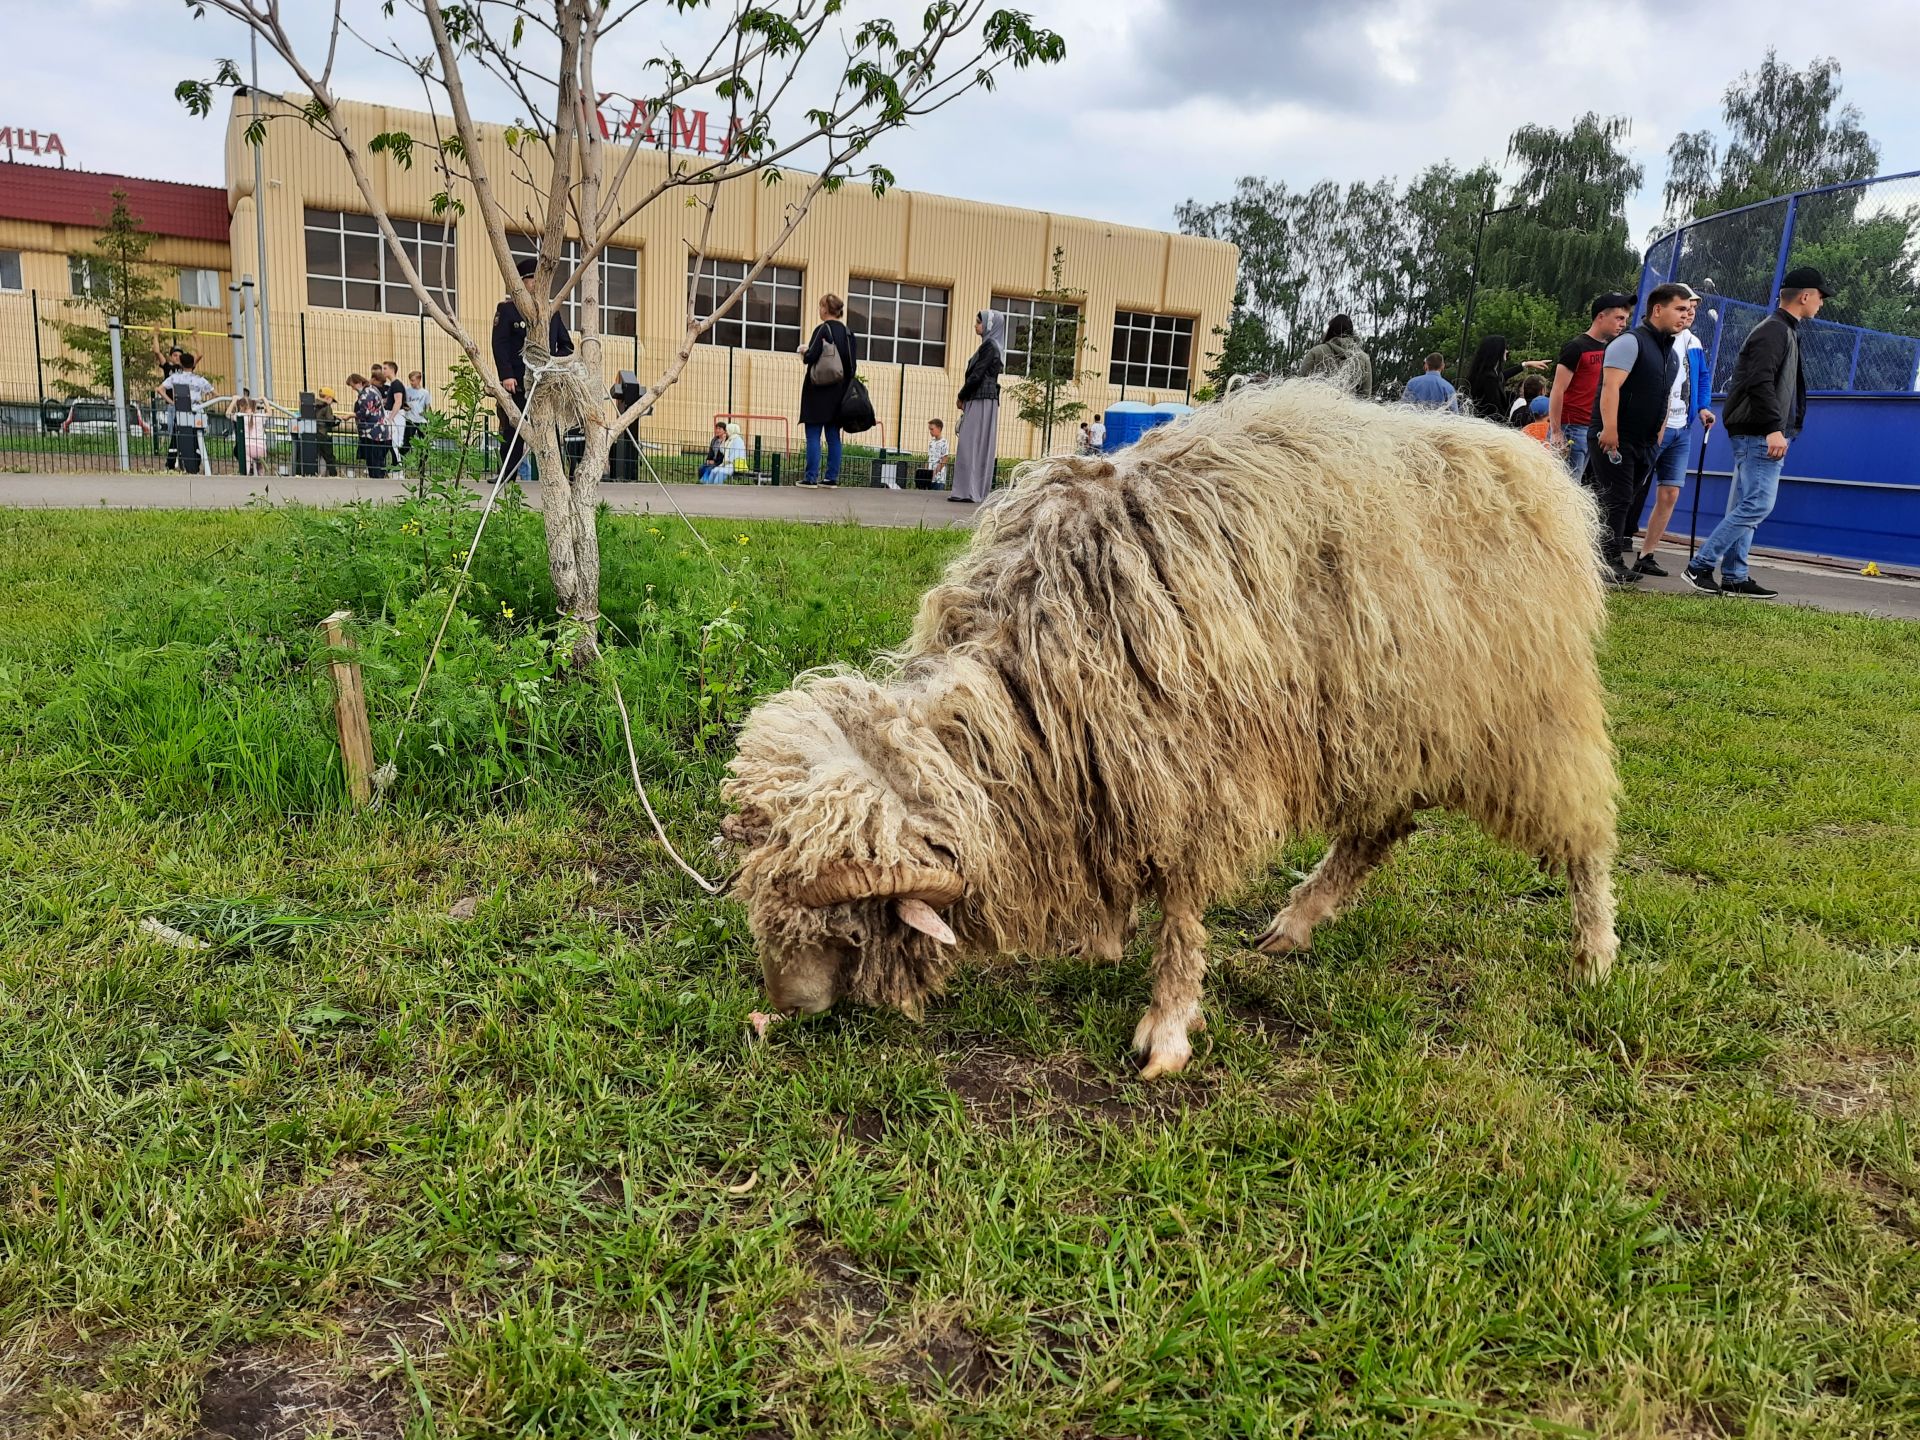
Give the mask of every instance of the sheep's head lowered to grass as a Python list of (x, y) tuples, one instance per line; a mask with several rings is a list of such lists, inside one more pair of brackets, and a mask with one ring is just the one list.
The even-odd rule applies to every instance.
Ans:
[(738, 808), (722, 828), (744, 853), (733, 893), (747, 907), (771, 1003), (779, 1012), (817, 1013), (844, 999), (867, 1005), (894, 1007), (917, 1019), (928, 996), (938, 993), (960, 950), (960, 938), (946, 914), (962, 907), (968, 889), (957, 822), (966, 810), (953, 766), (901, 698), (856, 675), (821, 676), (757, 709), (744, 731), (724, 794)]

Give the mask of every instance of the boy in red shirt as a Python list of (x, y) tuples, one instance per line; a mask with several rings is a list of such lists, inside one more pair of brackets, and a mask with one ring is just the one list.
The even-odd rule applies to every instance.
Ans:
[(1633, 296), (1611, 291), (1595, 298), (1589, 330), (1564, 345), (1557, 360), (1549, 401), (1548, 444), (1557, 451), (1565, 445), (1568, 468), (1577, 480), (1584, 473), (1606, 346), (1628, 328), (1635, 302)]

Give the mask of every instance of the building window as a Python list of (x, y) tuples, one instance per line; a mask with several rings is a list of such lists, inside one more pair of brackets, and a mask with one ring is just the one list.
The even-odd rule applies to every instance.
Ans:
[(75, 296), (99, 300), (111, 298), (112, 290), (110, 267), (104, 259), (95, 256), (69, 255), (71, 293)]
[(184, 268), (179, 273), (181, 303), (189, 307), (218, 309), (221, 305), (219, 274), (216, 270), (201, 268)]
[(1110, 384), (1142, 388), (1185, 391), (1189, 383), (1189, 361), (1194, 321), (1190, 318), (1156, 315), (1143, 312), (1116, 312), (1109, 376)]
[(942, 367), (946, 360), (946, 332), (949, 292), (938, 288), (856, 277), (849, 281), (848, 324), (858, 339), (859, 353), (874, 363), (901, 363)]
[(9, 291), (19, 291), (23, 289), (23, 277), (20, 251), (0, 251), (0, 290)]
[[(637, 337), (638, 252), (628, 248), (607, 246), (598, 260), (602, 335)], [(556, 290), (570, 279), (578, 263), (580, 248), (578, 240), (568, 239), (555, 277)], [(538, 238), (509, 231), (509, 247), (516, 260), (536, 257), (539, 243)], [(576, 289), (563, 301), (563, 317), (568, 328), (576, 334), (581, 330), (579, 297)]]
[[(349, 213), (309, 209), (304, 212), (308, 304), (315, 306), (408, 315), (421, 314), (421, 305), (372, 217)], [(451, 311), (454, 305), (454, 239), (452, 225), (394, 218), (392, 226), (426, 288), (443, 307)]]
[[(802, 270), (768, 264), (727, 313), (701, 335), (701, 343), (777, 352), (794, 350), (801, 345)], [(694, 282), (694, 313), (700, 320), (712, 315), (744, 279), (751, 267), (748, 263), (707, 258)], [(689, 278), (695, 279), (690, 257)]]
[(1027, 298), (996, 295), (991, 299), (991, 309), (1007, 316), (1005, 374), (1024, 377), (1032, 373), (1035, 350), (1051, 358), (1056, 375), (1060, 380), (1073, 380), (1077, 369), (1080, 308), (1076, 305)]

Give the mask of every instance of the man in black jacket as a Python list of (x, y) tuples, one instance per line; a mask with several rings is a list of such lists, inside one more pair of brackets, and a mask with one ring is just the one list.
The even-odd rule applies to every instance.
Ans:
[(1593, 492), (1602, 514), (1601, 559), (1609, 584), (1634, 584), (1640, 577), (1622, 557), (1638, 522), (1638, 503), (1643, 503), (1663, 433), (1677, 362), (1673, 354), (1674, 337), (1688, 324), (1692, 291), (1685, 285), (1669, 282), (1649, 291), (1645, 319), (1607, 345), (1592, 429), (1593, 438), (1582, 483)]
[[(510, 295), (497, 306), (491, 333), (491, 346), (494, 363), (503, 386), (524, 407), (526, 400), (526, 370), (524, 356), (526, 322)], [(504, 407), (497, 407), (497, 418), (504, 447), (503, 470), (511, 475), (521, 467), (525, 454), (524, 440), (515, 428)], [(548, 350), (554, 357), (574, 354), (574, 346), (561, 314), (556, 310), (549, 322)], [(533, 256), (520, 259), (515, 269), (523, 281), (531, 279), (537, 263)]]
[(1735, 458), (1727, 512), (1684, 571), (1684, 580), (1697, 591), (1770, 599), (1778, 593), (1752, 580), (1748, 570), (1748, 556), (1754, 533), (1772, 511), (1787, 449), (1802, 428), (1806, 412), (1806, 382), (1801, 358), (1799, 326), (1815, 317), (1830, 292), (1819, 270), (1800, 266), (1784, 275), (1778, 307), (1750, 332), (1739, 353), (1722, 415)]

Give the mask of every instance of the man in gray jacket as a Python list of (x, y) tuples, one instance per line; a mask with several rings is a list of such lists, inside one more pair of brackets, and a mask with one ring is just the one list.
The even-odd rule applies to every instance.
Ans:
[(1800, 266), (1784, 275), (1777, 308), (1750, 332), (1738, 356), (1722, 415), (1733, 451), (1734, 469), (1727, 511), (1682, 574), (1694, 590), (1769, 600), (1779, 593), (1754, 581), (1748, 571), (1749, 549), (1758, 526), (1772, 512), (1789, 444), (1800, 433), (1806, 415), (1806, 383), (1801, 357), (1799, 326), (1816, 316), (1830, 291), (1818, 269)]

